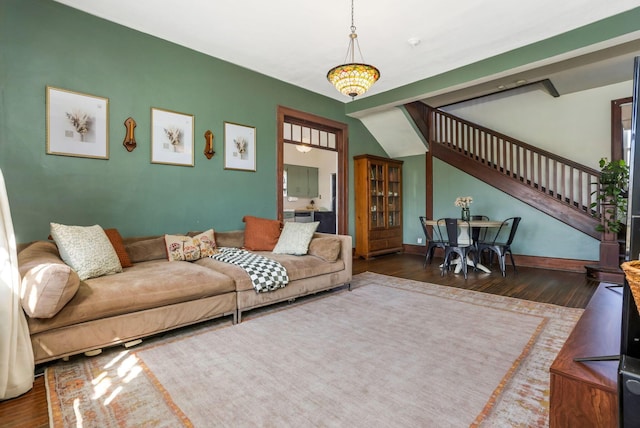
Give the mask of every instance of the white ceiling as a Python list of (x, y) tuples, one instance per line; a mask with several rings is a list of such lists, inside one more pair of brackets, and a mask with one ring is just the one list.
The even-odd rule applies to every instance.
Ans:
[[(345, 61), (351, 24), (351, 2), (347, 0), (217, 0), (55, 0), (62, 3), (97, 16), (227, 61), (346, 103), (351, 100), (336, 91), (326, 80), (326, 71)], [(458, 0), (453, 3), (424, 0), (355, 0), (355, 24), (364, 60), (378, 67), (382, 77), (364, 97), (393, 89), (420, 80), (550, 37), (639, 6), (640, 0), (539, 0), (527, 2), (516, 2), (512, 0)], [(415, 47), (408, 43), (409, 38), (418, 38), (421, 42)]]

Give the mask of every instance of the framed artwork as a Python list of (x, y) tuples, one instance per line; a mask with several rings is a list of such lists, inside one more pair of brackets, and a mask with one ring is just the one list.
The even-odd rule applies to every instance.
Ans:
[(151, 108), (151, 135), (152, 139), (151, 148), (151, 163), (187, 166), (194, 166), (194, 116), (190, 115), (157, 108)]
[(256, 171), (256, 128), (229, 122), (224, 122), (224, 169), (251, 171)]
[(108, 109), (109, 99), (105, 98), (47, 86), (46, 91), (46, 154), (103, 159), (109, 159), (108, 130)]

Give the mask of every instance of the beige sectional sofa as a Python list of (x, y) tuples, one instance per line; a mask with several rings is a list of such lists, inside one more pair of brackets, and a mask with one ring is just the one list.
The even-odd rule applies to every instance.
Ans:
[[(290, 283), (283, 288), (259, 293), (254, 290), (250, 278), (241, 267), (205, 257), (192, 261), (168, 261), (163, 236), (126, 238), (122, 241), (133, 265), (123, 268), (122, 272), (79, 281), (76, 289), (70, 297), (63, 294), (73, 290), (77, 276), (62, 259), (54, 241), (36, 241), (19, 252), (19, 267), (23, 280), (23, 307), (27, 316), (36, 364), (80, 353), (87, 352), (118, 344), (127, 344), (140, 338), (219, 317), (232, 316), (234, 323), (239, 322), (244, 311), (349, 284), (352, 276), (352, 241), (350, 236), (314, 233), (307, 255), (274, 254), (268, 251), (255, 251), (279, 262), (286, 268)], [(215, 241), (219, 247), (244, 247), (244, 231), (216, 232)], [(55, 280), (72, 284), (63, 291), (47, 285)], [(34, 315), (34, 307), (46, 305), (46, 310)]]

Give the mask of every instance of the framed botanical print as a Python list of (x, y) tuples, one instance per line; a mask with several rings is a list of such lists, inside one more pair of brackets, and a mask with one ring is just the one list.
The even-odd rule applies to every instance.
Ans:
[(251, 171), (256, 171), (256, 128), (249, 126), (237, 124), (229, 122), (224, 122), (224, 169)]
[(46, 154), (104, 159), (109, 159), (108, 131), (109, 127), (109, 115), (108, 111), (109, 99), (58, 88), (46, 86)]
[(151, 148), (151, 163), (187, 166), (194, 166), (194, 116), (182, 113), (156, 108), (151, 108), (151, 135), (152, 139)]

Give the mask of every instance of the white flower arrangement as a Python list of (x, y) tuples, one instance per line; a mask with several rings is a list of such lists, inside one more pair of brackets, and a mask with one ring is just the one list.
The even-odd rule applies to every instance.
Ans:
[(468, 196), (464, 197), (457, 197), (455, 201), (455, 206), (463, 208), (469, 208), (470, 204), (473, 202), (473, 198), (471, 196)]
[(234, 140), (237, 149), (240, 154), (244, 154), (245, 153), (247, 149), (248, 141), (243, 137), (239, 137)]
[(89, 132), (89, 126), (90, 118), (88, 114), (84, 112), (78, 110), (74, 110), (70, 113), (66, 112), (66, 116), (75, 129), (81, 136), (83, 138), (85, 134)]
[(176, 127), (171, 127), (173, 128), (164, 128), (164, 131), (167, 137), (172, 145), (175, 146), (179, 145), (181, 142), (182, 134), (182, 130)]

